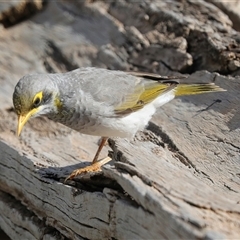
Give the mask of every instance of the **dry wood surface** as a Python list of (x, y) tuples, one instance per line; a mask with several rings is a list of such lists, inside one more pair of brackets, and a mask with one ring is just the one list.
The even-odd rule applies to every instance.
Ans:
[[(12, 239), (195, 239), (240, 239), (240, 73), (240, 35), (237, 27), (240, 23), (237, 9), (240, 7), (237, 1), (221, 5), (216, 1), (192, 0), (176, 1), (69, 1), (25, 1), (0, 3), (0, 213), (0, 228)], [(64, 184), (65, 177), (74, 169), (89, 164), (94, 155), (98, 145), (98, 137), (87, 136), (44, 118), (33, 119), (26, 125), (20, 137), (16, 137), (17, 118), (12, 105), (12, 94), (16, 83), (24, 75), (30, 73), (63, 72), (85, 66), (92, 66), (124, 70), (137, 70), (157, 73), (163, 75), (186, 75), (189, 82), (213, 82), (227, 90), (226, 92), (178, 98), (167, 104), (157, 111), (148, 127), (131, 140), (121, 139), (110, 139), (100, 157), (105, 157), (108, 153), (114, 158), (109, 164), (105, 165), (102, 172), (79, 177)]]

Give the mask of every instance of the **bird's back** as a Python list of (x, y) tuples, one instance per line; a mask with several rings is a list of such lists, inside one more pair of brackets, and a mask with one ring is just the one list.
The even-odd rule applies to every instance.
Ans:
[[(132, 131), (134, 128), (134, 134), (139, 128), (139, 124), (146, 125), (152, 115), (155, 111), (155, 107), (151, 108), (150, 115), (146, 110), (146, 121), (143, 119), (145, 114), (139, 112), (140, 116), (134, 116), (136, 120), (125, 118), (131, 113), (127, 111), (128, 106), (136, 104), (139, 98), (149, 84), (157, 84), (157, 81), (142, 78), (122, 71), (113, 71), (105, 69), (91, 68), (82, 68), (66, 73), (52, 75), (52, 79), (57, 82), (60, 92), (60, 97), (63, 102), (63, 111), (55, 120), (83, 133), (95, 135), (123, 136), (132, 135)], [(122, 111), (116, 111), (120, 106), (124, 106)], [(130, 125), (134, 122), (134, 126)]]

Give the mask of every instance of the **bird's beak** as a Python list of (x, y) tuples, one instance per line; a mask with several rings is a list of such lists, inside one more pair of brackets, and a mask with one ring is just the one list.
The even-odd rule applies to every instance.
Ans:
[(32, 116), (37, 112), (37, 109), (32, 109), (32, 110), (27, 113), (28, 114), (23, 115), (19, 115), (18, 118), (18, 123), (17, 132), (17, 136), (19, 136), (23, 128), (26, 123), (31, 117)]

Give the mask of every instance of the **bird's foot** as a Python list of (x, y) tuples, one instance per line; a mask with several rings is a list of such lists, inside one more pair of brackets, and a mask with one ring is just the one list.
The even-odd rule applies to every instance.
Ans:
[(101, 171), (101, 167), (113, 159), (109, 157), (105, 157), (107, 158), (103, 158), (103, 159), (93, 163), (89, 166), (82, 168), (74, 170), (65, 180), (64, 182), (67, 182), (65, 181), (70, 180), (74, 178), (79, 175), (84, 174), (91, 172), (97, 172)]

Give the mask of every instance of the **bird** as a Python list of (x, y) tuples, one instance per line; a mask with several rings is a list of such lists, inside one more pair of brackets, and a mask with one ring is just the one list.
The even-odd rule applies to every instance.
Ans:
[(181, 76), (162, 76), (157, 74), (140, 72), (131, 72), (90, 67), (76, 69), (72, 71), (63, 73), (36, 73), (23, 76), (16, 85), (13, 94), (13, 104), (18, 117), (17, 135), (19, 136), (24, 126), (29, 119), (43, 115), (54, 121), (62, 124), (81, 133), (91, 135), (102, 137), (101, 142), (90, 166), (74, 170), (65, 180), (72, 179), (83, 173), (99, 171), (103, 165), (110, 161), (110, 156), (98, 161), (99, 155), (108, 138), (114, 137), (127, 138), (133, 138), (137, 132), (144, 129), (158, 108), (170, 101), (176, 97), (186, 95), (191, 95), (214, 92), (226, 91), (213, 83), (180, 83)]

